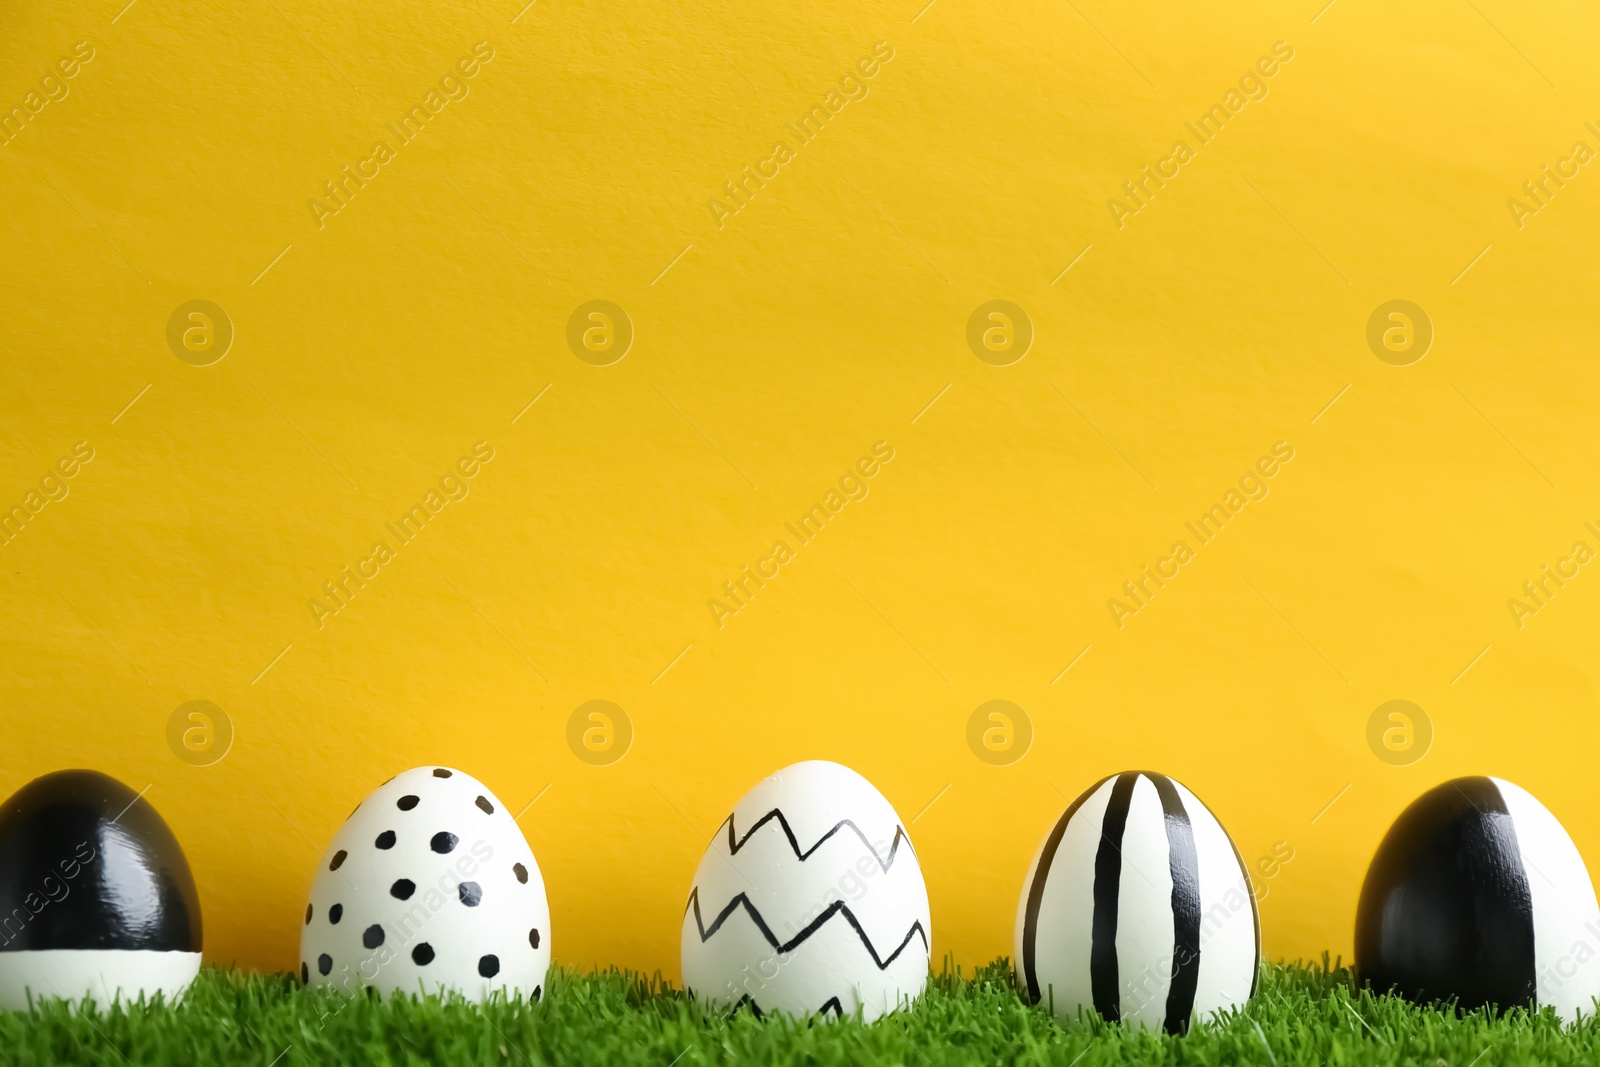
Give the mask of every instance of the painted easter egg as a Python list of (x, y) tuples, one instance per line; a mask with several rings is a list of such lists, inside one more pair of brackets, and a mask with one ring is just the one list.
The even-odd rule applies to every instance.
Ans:
[(915, 852), (894, 807), (864, 778), (836, 762), (807, 761), (779, 770), (747, 792), (717, 830), (696, 872), (685, 911), (681, 942), (683, 978), (690, 991), (708, 1004), (749, 1008), (756, 1013), (862, 1015), (868, 1021), (917, 999), (928, 979), (931, 927), (927, 891)]
[(1595, 1012), (1593, 998), (1600, 995), (1600, 906), (1581, 855), (1559, 821), (1531, 794), (1502, 778), (1464, 777), (1443, 783), (1422, 795), (1402, 812), (1380, 843), (1363, 884), (1356, 917), (1355, 964), (1358, 976), (1379, 991), (1389, 990), (1420, 1003), (1454, 998), (1462, 1009), (1551, 1006), (1567, 1022)]
[(551, 953), (547, 897), (538, 864), (513, 817), (484, 785), (458, 769), (421, 766), (390, 779), (362, 801), (340, 829), (318, 867), (303, 917), (300, 975), (304, 983), (352, 992), (364, 986), (390, 993), (436, 994), (450, 991), (478, 1001), (501, 989), (511, 998), (541, 998)]
[(33, 780), (0, 806), (0, 1009), (26, 1010), (30, 998), (91, 999), (101, 1005), (162, 995), (169, 1002), (182, 994), (199, 972), (203, 932), (198, 897), (185, 855), (163, 819), (143, 796), (115, 779), (92, 770), (63, 770)]
[(1232, 840), (1215, 816), (1182, 783), (1152, 772), (1125, 772), (1101, 780), (1075, 800), (1046, 836), (1027, 875), (1016, 918), (1016, 958), (1020, 983), (1033, 1003), (1045, 1002), (1057, 1017), (1071, 1020), (1092, 1009), (1103, 1018), (1178, 1034), (1186, 1032), (1193, 1020), (1242, 1005), (1253, 995), (1260, 958), (1259, 920), (1250, 881)]

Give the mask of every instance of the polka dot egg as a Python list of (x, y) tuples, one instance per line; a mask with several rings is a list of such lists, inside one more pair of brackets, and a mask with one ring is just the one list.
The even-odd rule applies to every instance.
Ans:
[(548, 902), (539, 867), (513, 816), (484, 785), (461, 771), (441, 766), (408, 770), (384, 783), (360, 804), (338, 832), (319, 865), (303, 917), (300, 972), (303, 983), (349, 991), (371, 986), (385, 993), (455, 993), (477, 1001), (502, 988), (510, 998), (540, 999), (550, 959)]

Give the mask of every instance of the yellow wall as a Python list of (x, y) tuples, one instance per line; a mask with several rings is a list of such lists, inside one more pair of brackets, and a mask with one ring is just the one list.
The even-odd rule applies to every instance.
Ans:
[[(1495, 772), (1532, 789), (1600, 863), (1600, 812), (1592, 802), (1599, 567), (1586, 566), (1538, 612), (1516, 619), (1506, 601), (1600, 525), (1595, 455), (1594, 248), (1600, 233), (1600, 166), (1587, 164), (1536, 213), (1506, 203), (1600, 127), (1599, 17), (1579, 3), (1274, 4), (855, 2), (372, 4), (97, 2), (9, 5), (0, 17), (0, 105), (20, 104), (79, 40), (94, 53), (0, 152), (0, 502), (17, 504), (81, 440), (94, 455), (0, 552), (0, 791), (60, 766), (97, 766), (143, 789), (184, 841), (203, 897), (209, 958), (263, 969), (291, 966), (315, 852), (365, 793), (400, 768), (440, 761), (483, 778), (521, 817), (550, 887), (558, 959), (675, 971), (682, 901), (707, 835), (756, 779), (799, 758), (837, 758), (874, 780), (912, 826), (932, 894), (935, 951), (968, 964), (1008, 952), (1016, 900), (1031, 851), (1067, 801), (1103, 773), (1136, 766), (1174, 773), (1215, 808), (1248, 860), (1293, 851), (1265, 883), (1265, 948), (1275, 958), (1349, 951), (1355, 894), (1375, 841), (1406, 800), (1448, 775)], [(1394, 298), (1423, 307), (1436, 333), (1425, 359), (1395, 367), (1368, 350), (1368, 316)], [(595, 298), (624, 307), (636, 334), (620, 362), (595, 367), (567, 347), (568, 315)], [(1023, 360), (998, 367), (967, 348), (968, 315), (994, 298), (1022, 306), (1036, 333)], [(993, 767), (968, 749), (968, 717), (990, 699), (1025, 708), (1035, 739), (1021, 762)], [(591, 699), (623, 707), (635, 736), (621, 762), (595, 767), (568, 750), (568, 716)], [(1425, 759), (1395, 767), (1368, 748), (1368, 717), (1394, 698), (1420, 705), (1435, 731)], [(168, 718), (193, 699), (222, 707), (236, 736), (221, 762), (196, 767), (168, 747)], [(168, 317), (192, 299), (219, 305), (235, 329), (224, 359), (196, 367), (168, 347)], [(810, 545), (784, 530), (881, 440), (894, 455)], [(1210, 545), (1184, 529), (1279, 442), (1294, 453)], [(482, 440), (494, 455), (410, 545), (385, 530)], [(1293, 54), (1208, 145), (1186, 130), (1281, 40)], [(409, 145), (388, 130), (480, 42), (493, 54)], [(786, 131), (882, 41), (892, 55), (808, 144)], [(1120, 629), (1107, 601), (1181, 539), (1195, 557)], [(795, 554), (747, 606), (717, 620), (706, 603), (783, 539)], [(340, 612), (317, 619), (307, 601), (383, 540), (394, 555)], [(1182, 138), (1194, 157), (1137, 213), (1107, 203)], [(337, 214), (307, 207), (344, 165), (379, 169)], [(737, 214), (707, 207), (746, 164), (778, 172)]]

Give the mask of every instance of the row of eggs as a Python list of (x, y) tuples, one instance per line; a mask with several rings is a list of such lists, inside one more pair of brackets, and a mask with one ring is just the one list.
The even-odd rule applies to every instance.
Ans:
[[(931, 916), (919, 859), (894, 808), (865, 778), (836, 763), (809, 760), (778, 771), (746, 794), (718, 828), (694, 877), (682, 921), (682, 970), (687, 989), (707, 1002), (765, 1012), (877, 1016), (915, 1001), (929, 976)], [(1260, 921), (1249, 876), (1226, 830), (1200, 800), (1177, 780), (1151, 772), (1123, 772), (1092, 785), (1056, 821), (1032, 861), (1017, 909), (1014, 957), (1019, 988), (1065, 1020), (1092, 1011), (1105, 1018), (1181, 1034), (1196, 1020), (1243, 1005), (1254, 992), (1261, 961)], [(1530, 794), (1507, 781), (1483, 777), (1446, 781), (1407, 807), (1382, 841), (1363, 885), (1356, 921), (1356, 968), (1363, 980), (1421, 1002), (1454, 999), (1462, 1006), (1551, 1007), (1566, 1020), (1592, 1011), (1600, 989), (1600, 909), (1582, 858), (1559, 822)], [(551, 952), (547, 897), (538, 865), (515, 820), (486, 786), (456, 769), (424, 766), (393, 777), (362, 801), (337, 833), (315, 875), (303, 919), (299, 977), (309, 986), (539, 999)], [(0, 1008), (24, 1009), (37, 998), (180, 997), (199, 970), (202, 933), (197, 894), (182, 848), (144, 797), (102, 773), (61, 771), (32, 781), (0, 807)]]

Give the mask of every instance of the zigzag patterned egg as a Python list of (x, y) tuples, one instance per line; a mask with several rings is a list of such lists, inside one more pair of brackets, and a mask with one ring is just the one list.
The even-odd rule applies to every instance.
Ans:
[(1243, 1004), (1253, 994), (1260, 957), (1259, 921), (1249, 879), (1232, 841), (1220, 823), (1195, 795), (1174, 779), (1148, 772), (1126, 772), (1105, 778), (1075, 800), (1047, 836), (1033, 862), (1020, 900), (1016, 928), (1016, 957), (1020, 982), (1033, 1002), (1045, 1001), (1059, 1018), (1072, 1019), (1092, 1009), (1104, 1019), (1184, 1034), (1194, 1019)]
[(1451, 998), (1468, 1010), (1493, 1003), (1502, 1009), (1552, 1007), (1566, 1022), (1595, 1013), (1594, 998), (1600, 995), (1600, 905), (1581, 855), (1559, 821), (1539, 801), (1520, 787), (1498, 778), (1470, 777), (1448, 781), (1423, 794), (1402, 812), (1379, 845), (1363, 885), (1356, 918), (1355, 959), (1357, 975), (1378, 990), (1391, 990), (1420, 1003)]
[(303, 917), (300, 976), (307, 985), (334, 988), (350, 996), (367, 986), (389, 993), (457, 993), (476, 1001), (502, 989), (509, 999), (540, 999), (550, 957), (549, 909), (540, 870), (514, 818), (482, 783), (452, 767), (419, 767), (395, 776), (367, 797), (340, 828), (317, 870)]
[(687, 988), (706, 1003), (748, 1007), (756, 1013), (861, 1015), (869, 1021), (918, 998), (928, 978), (931, 930), (927, 891), (915, 852), (893, 807), (870, 783), (849, 768), (827, 761), (806, 761), (776, 772), (745, 795), (718, 829), (696, 873), (686, 907), (682, 932), (682, 971)]

